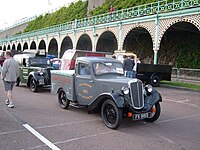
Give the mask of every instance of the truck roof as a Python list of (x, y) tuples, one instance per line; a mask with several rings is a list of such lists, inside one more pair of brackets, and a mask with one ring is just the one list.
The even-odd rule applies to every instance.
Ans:
[(121, 61), (112, 58), (104, 57), (78, 57), (77, 60), (80, 61), (93, 62), (91, 63), (100, 62), (108, 62), (106, 61), (113, 62), (119, 62)]

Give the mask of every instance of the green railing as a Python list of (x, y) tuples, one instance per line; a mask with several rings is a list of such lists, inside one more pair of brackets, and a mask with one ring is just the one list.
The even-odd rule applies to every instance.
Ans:
[(99, 15), (81, 19), (53, 26), (33, 31), (13, 36), (6, 38), (0, 40), (0, 43), (5, 42), (12, 41), (29, 37), (44, 35), (46, 34), (59, 32), (74, 29), (90, 26), (102, 24), (129, 19), (138, 17), (151, 15), (156, 14), (164, 13), (168, 12), (181, 10), (200, 6), (200, 0), (184, 0), (174, 1), (169, 3), (167, 0), (162, 0), (164, 1), (159, 1), (130, 8), (119, 10), (112, 13), (107, 13)]

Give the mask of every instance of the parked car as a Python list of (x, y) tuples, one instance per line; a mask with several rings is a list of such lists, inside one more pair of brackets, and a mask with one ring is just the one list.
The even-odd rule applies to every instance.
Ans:
[(52, 58), (54, 59), (50, 59), (50, 62), (52, 63), (52, 67), (56, 70), (59, 70), (60, 68), (61, 63), (61, 59), (57, 58)]
[(5, 60), (6, 59), (4, 55), (5, 55), (5, 51), (1, 50), (0, 51), (0, 66), (3, 66), (3, 63)]
[(35, 50), (32, 50), (28, 51), (30, 52), (26, 51), (22, 54), (18, 54), (14, 56), (14, 59), (18, 62), (20, 66), (20, 70), (19, 77), (16, 82), (16, 86), (19, 86), (20, 83), (24, 83), (30, 88), (32, 92), (37, 92), (39, 88), (41, 88), (52, 85), (51, 84), (51, 79), (50, 70), (53, 70), (53, 67), (52, 67), (49, 59), (47, 58), (46, 57), (44, 52), (41, 56), (39, 53), (39, 51)]
[(112, 55), (111, 54), (106, 52), (107, 53), (103, 52), (96, 52), (84, 50), (80, 50), (71, 49), (67, 50), (66, 50), (61, 59), (61, 63), (60, 70), (70, 70), (74, 69), (75, 65), (76, 58), (84, 56), (91, 57), (95, 56), (104, 57), (108, 55)]
[(101, 115), (105, 124), (108, 128), (114, 129), (118, 128), (121, 122), (122, 118), (129, 118), (133, 120), (138, 120), (143, 119), (149, 122), (153, 122), (159, 118), (161, 110), (160, 103), (162, 99), (161, 95), (150, 85), (143, 86), (142, 80), (136, 79), (126, 78), (124, 75), (123, 64), (119, 61), (115, 59), (103, 57), (77, 57), (76, 62), (74, 70), (51, 70), (51, 93), (58, 94), (58, 100), (59, 104), (62, 109), (68, 109), (69, 105), (79, 108), (86, 107), (89, 112), (101, 112)]
[[(3, 62), (4, 62), (6, 58), (5, 57), (5, 52), (7, 51), (0, 50), (0, 66), (3, 66)], [(16, 53), (17, 54), (22, 53), (20, 51), (12, 50), (10, 50), (13, 57)]]
[(151, 64), (137, 63), (137, 55), (133, 53), (127, 53), (124, 51), (115, 51), (114, 57), (115, 56), (118, 61), (119, 59), (122, 63), (124, 59), (123, 57), (124, 55), (129, 56), (133, 55), (134, 57), (135, 65), (133, 69), (134, 70), (136, 71), (136, 78), (137, 78), (141, 80), (146, 84), (150, 84), (155, 87), (161, 86), (160, 85), (160, 81), (163, 80), (171, 81), (172, 67), (173, 66), (167, 65)]

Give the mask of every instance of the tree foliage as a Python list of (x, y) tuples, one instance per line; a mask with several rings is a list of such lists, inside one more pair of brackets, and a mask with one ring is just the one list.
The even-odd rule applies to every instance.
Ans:
[(83, 2), (80, 0), (79, 1), (75, 3), (71, 3), (68, 7), (63, 7), (59, 9), (59, 10), (55, 12), (50, 14), (48, 13), (43, 16), (44, 15), (41, 15), (34, 20), (30, 22), (29, 23), (27, 27), (25, 28), (24, 32), (27, 32), (44, 28), (55, 25), (60, 24), (71, 21), (76, 19), (80, 19), (86, 17), (87, 15), (87, 7), (88, 3), (87, 1), (83, 1)]

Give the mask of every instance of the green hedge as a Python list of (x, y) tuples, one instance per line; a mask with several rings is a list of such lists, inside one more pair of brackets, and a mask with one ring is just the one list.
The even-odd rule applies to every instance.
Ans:
[(71, 3), (68, 7), (63, 7), (57, 11), (53, 13), (49, 14), (48, 13), (43, 16), (42, 15), (38, 17), (34, 20), (30, 22), (29, 23), (27, 27), (25, 28), (24, 32), (27, 32), (43, 28), (59, 24), (71, 21), (76, 19), (80, 19), (86, 17), (87, 15), (87, 10), (88, 2), (86, 1), (83, 2), (80, 0), (79, 1), (75, 3)]

